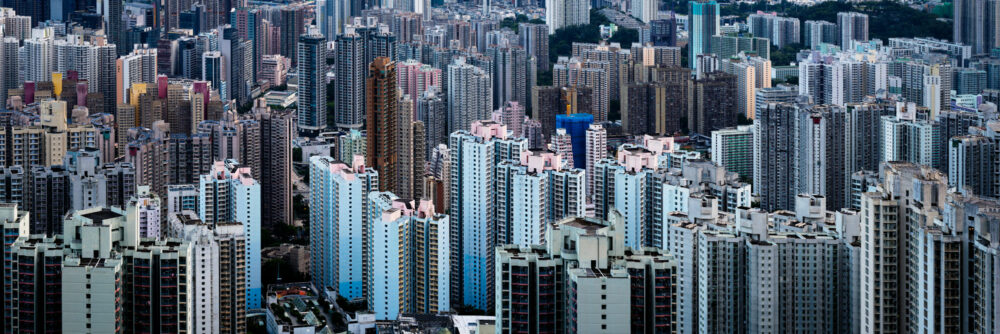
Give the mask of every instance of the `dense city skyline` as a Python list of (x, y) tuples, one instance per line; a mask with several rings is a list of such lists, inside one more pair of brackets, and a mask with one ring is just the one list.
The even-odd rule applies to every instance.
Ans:
[(519, 333), (999, 333), (1000, 323), (1000, 22), (997, 3), (983, 0), (885, 2), (612, 0), (495, 1), (491, 0), (162, 0), (0, 0), (0, 217), (4, 231), (4, 333), (394, 333), (398, 332)]

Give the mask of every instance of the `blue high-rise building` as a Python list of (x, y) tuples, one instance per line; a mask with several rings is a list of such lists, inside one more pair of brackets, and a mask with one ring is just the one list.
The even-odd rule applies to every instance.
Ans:
[(254, 309), (262, 307), (261, 252), (261, 184), (252, 178), (250, 167), (241, 166), (233, 160), (215, 162), (209, 174), (201, 175), (199, 179), (199, 218), (205, 222), (211, 224), (229, 222), (238, 222), (243, 225), (246, 242), (246, 280), (247, 288), (246, 309)]
[(366, 297), (369, 289), (364, 286), (366, 269), (364, 257), (370, 237), (366, 239), (364, 235), (368, 215), (366, 211), (369, 192), (377, 191), (379, 186), (378, 174), (373, 168), (366, 168), (363, 156), (353, 156), (350, 166), (327, 156), (315, 156), (310, 159), (310, 187), (309, 202), (311, 273), (314, 284), (321, 289), (331, 287), (336, 289), (339, 295), (352, 299)]
[(573, 161), (574, 168), (586, 169), (586, 131), (594, 121), (593, 115), (585, 113), (576, 113), (578, 114), (560, 115), (556, 115), (556, 128), (561, 128), (565, 129), (571, 138)]
[(714, 1), (690, 1), (689, 15), (689, 26), (690, 52), (689, 61), (691, 69), (696, 69), (696, 60), (698, 55), (710, 52), (711, 37), (720, 33), (720, 7), (718, 3)]

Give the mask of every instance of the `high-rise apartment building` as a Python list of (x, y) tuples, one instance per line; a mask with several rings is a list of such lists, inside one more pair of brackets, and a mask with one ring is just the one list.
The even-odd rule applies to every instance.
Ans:
[(505, 126), (489, 121), (475, 121), (469, 131), (461, 130), (451, 134), (449, 147), (451, 152), (450, 175), (450, 209), (452, 257), (450, 266), (454, 272), (450, 286), (453, 305), (463, 304), (486, 310), (492, 308), (494, 260), (493, 250), (496, 244), (495, 218), (496, 174), (496, 164), (502, 161), (517, 159), (527, 147), (527, 142), (522, 138), (509, 137)]
[(423, 122), (425, 130), (426, 136), (425, 140), (426, 148), (425, 154), (429, 156), (433, 149), (439, 145), (448, 143), (448, 104), (444, 99), (445, 96), (436, 88), (432, 88), (415, 99), (415, 114), (417, 120)]
[(721, 72), (707, 73), (704, 78), (699, 78), (693, 82), (693, 93), (689, 99), (688, 120), (688, 128), (693, 132), (708, 134), (712, 131), (736, 125), (737, 113), (743, 111), (738, 109), (737, 77), (733, 75)]
[(753, 129), (754, 161), (754, 189), (761, 198), (761, 207), (768, 211), (793, 208), (795, 196), (802, 193), (826, 196), (828, 209), (833, 210), (845, 207), (849, 196), (851, 171), (847, 171), (848, 165), (847, 146), (856, 144), (855, 140), (844, 135), (849, 118), (845, 109), (835, 106), (779, 103), (768, 105), (760, 110)]
[(450, 310), (449, 283), (453, 272), (450, 267), (450, 223), (447, 215), (435, 213), (435, 209), (430, 200), (415, 201), (402, 199), (389, 192), (373, 192), (368, 195), (368, 235), (370, 244), (365, 253), (366, 261), (369, 265), (367, 278), (368, 294), (367, 299), (369, 309), (375, 312), (375, 319), (393, 320), (404, 314), (421, 314), (436, 313)]
[(1000, 154), (1000, 122), (990, 121), (982, 128), (982, 132), (963, 136), (954, 137), (949, 140), (949, 169), (948, 174), (949, 186), (955, 187), (957, 192), (969, 193), (988, 198), (1000, 199)]
[(564, 164), (562, 157), (551, 152), (536, 150), (525, 150), (520, 153), (519, 161), (501, 161), (496, 168), (496, 207), (497, 245), (513, 244), (525, 246), (543, 243), (546, 229), (549, 224), (567, 217), (575, 217), (584, 215), (586, 200), (584, 170), (574, 168), (569, 164)]
[(352, 15), (352, 1), (321, 0), (316, 3), (316, 24), (319, 28), (322, 35), (326, 37), (328, 41), (333, 41), (343, 30)]
[[(586, 189), (590, 190), (594, 189), (594, 179), (593, 177), (597, 163), (607, 157), (608, 150), (607, 143), (607, 131), (599, 124), (591, 124), (586, 132), (586, 171), (587, 185)], [(592, 196), (592, 193), (588, 192), (588, 197)]]
[(689, 59), (691, 68), (696, 69), (697, 67), (693, 61), (699, 55), (712, 52), (712, 37), (720, 33), (720, 7), (718, 3), (714, 1), (689, 1), (689, 16), (690, 54)]
[(797, 194), (795, 162), (796, 133), (794, 129), (798, 110), (795, 104), (778, 103), (765, 105), (758, 109), (754, 125), (754, 149), (753, 162), (754, 191), (760, 198), (761, 208), (769, 211), (792, 207), (791, 197)]
[[(191, 322), (192, 333), (240, 333), (246, 330), (246, 287), (245, 283), (246, 269), (246, 240), (242, 224), (235, 222), (220, 222), (210, 224), (200, 220), (194, 211), (185, 210), (179, 213), (167, 215), (165, 235), (186, 241), (191, 245), (190, 265), (195, 269), (192, 274), (189, 293), (191, 311), (195, 316)], [(212, 317), (201, 317), (208, 314), (217, 315)]]
[(565, 1), (553, 0), (546, 0), (545, 5), (545, 17), (549, 35), (554, 34), (556, 30), (566, 27), (590, 24), (590, 19), (589, 13), (590, 7), (590, 3), (585, 0), (569, 0)]
[(247, 301), (246, 307), (250, 309), (260, 307), (262, 302), (261, 263), (261, 187), (257, 180), (253, 179), (250, 169), (239, 165), (234, 161), (230, 160), (225, 162), (218, 161), (213, 164), (211, 172), (199, 178), (199, 188), (200, 194), (198, 207), (200, 219), (207, 223), (230, 222), (238, 222), (242, 224), (246, 241), (245, 253), (247, 271), (244, 284), (246, 285)]
[(556, 130), (556, 115), (583, 113), (592, 113), (593, 89), (587, 87), (577, 86), (564, 87), (556, 86), (540, 86), (533, 89), (532, 98), (532, 119), (538, 121), (541, 125), (543, 140), (549, 140)]
[(862, 260), (860, 272), (868, 273), (861, 278), (861, 326), (870, 330), (888, 333), (906, 333), (909, 325), (914, 325), (908, 315), (912, 306), (908, 289), (915, 278), (908, 271), (915, 256), (917, 228), (929, 223), (927, 219), (944, 205), (947, 182), (943, 174), (930, 168), (903, 162), (891, 162), (883, 165), (880, 174), (883, 184), (882, 190), (863, 194), (861, 210)]
[(530, 97), (529, 93), (534, 85), (536, 76), (536, 70), (524, 48), (517, 46), (500, 46), (494, 45), (485, 49), (485, 54), (491, 57), (493, 61), (492, 73), (491, 74), (493, 94), (491, 110), (499, 109), (509, 102), (516, 102), (522, 105), (528, 105)]
[(292, 209), (292, 141), (295, 137), (295, 126), (291, 112), (273, 110), (267, 106), (265, 99), (257, 99), (252, 110), (254, 120), (258, 121), (260, 128), (260, 178), (263, 207), (262, 211), (263, 215), (262, 220), (268, 224), (291, 224), (293, 220)]
[(990, 14), (999, 9), (997, 3), (989, 1), (963, 0), (954, 2), (953, 13), (954, 20), (952, 41), (971, 46), (973, 54), (982, 55), (989, 54), (992, 50), (1000, 45), (1000, 20), (995, 16)]
[(125, 206), (127, 219), (137, 225), (137, 232), (139, 239), (143, 238), (158, 239), (165, 235), (162, 230), (161, 222), (162, 218), (166, 213), (163, 208), (161, 198), (156, 194), (151, 192), (148, 186), (137, 187), (136, 193), (128, 200)]
[[(848, 210), (835, 212), (825, 211), (822, 197), (803, 195), (797, 197), (795, 210), (770, 213), (742, 208), (734, 215), (720, 214), (713, 209), (717, 200), (709, 196), (690, 197), (692, 211), (671, 213), (667, 218), (667, 250), (673, 255), (678, 263), (677, 278), (678, 332), (685, 333), (711, 331), (740, 332), (779, 328), (783, 331), (808, 328), (824, 331), (857, 332), (857, 298), (860, 291), (852, 288), (859, 280), (859, 257), (858, 214)], [(793, 277), (819, 282), (808, 286), (792, 284), (773, 284)], [(802, 266), (812, 268), (807, 272), (776, 270), (780, 268)], [(730, 283), (716, 288), (707, 288), (720, 280)], [(806, 249), (810, 250), (806, 256), (788, 256), (788, 254), (803, 254)], [(774, 318), (776, 314), (788, 315), (782, 319)], [(830, 226), (830, 229), (815, 229), (820, 226)], [(791, 306), (790, 300), (796, 300), (797, 304)]]
[(62, 225), (63, 217), (70, 209), (70, 202), (71, 184), (68, 171), (61, 165), (48, 166), (50, 167), (35, 166), (30, 169), (25, 189), (24, 197), (26, 208), (32, 215), (31, 234), (37, 234), (54, 235), (63, 230)]
[(607, 120), (611, 93), (611, 70), (610, 63), (606, 61), (583, 60), (575, 58), (561, 58), (553, 67), (553, 85), (559, 87), (586, 87), (592, 91), (591, 109), (588, 113), (593, 114), (595, 122), (602, 122)]
[[(749, 55), (752, 54), (765, 59), (770, 59), (770, 39), (762, 37), (743, 36), (730, 34), (723, 35), (722, 34), (709, 37), (710, 43), (710, 47), (700, 55), (706, 56), (710, 53), (715, 55), (720, 59), (727, 59), (737, 55), (742, 52)], [(703, 70), (697, 67), (698, 73), (711, 72), (707, 69)], [(698, 67), (703, 66), (696, 62)]]
[(298, 85), (298, 128), (302, 131), (319, 131), (327, 128), (326, 63), (326, 38), (311, 28), (308, 33), (298, 36), (297, 53)]
[[(66, 152), (83, 150), (89, 148), (101, 148), (101, 156), (105, 156), (103, 150), (107, 148), (106, 142), (110, 135), (107, 126), (100, 124), (76, 123), (68, 124), (67, 102), (63, 101), (45, 100), (39, 103), (38, 113), (40, 120), (33, 125), (12, 124), (8, 127), (3, 127), (0, 132), (5, 140), (0, 140), (0, 148), (3, 152), (0, 156), (0, 165), (7, 166), (21, 166), (27, 169), (33, 166), (42, 166), (61, 165)], [(34, 143), (34, 145), (19, 145), (23, 142)]]
[(813, 20), (804, 21), (803, 32), (804, 37), (803, 44), (810, 49), (816, 49), (822, 44), (830, 44), (839, 45), (838, 41), (840, 37), (840, 31), (836, 24), (827, 21)]
[(336, 151), (333, 157), (342, 162), (351, 166), (355, 160), (354, 156), (360, 156), (363, 164), (365, 161), (365, 156), (367, 152), (367, 139), (362, 134), (362, 132), (355, 129), (352, 129), (337, 137), (337, 153)]
[(748, 119), (753, 119), (754, 112), (756, 107), (755, 102), (757, 84), (756, 82), (757, 76), (755, 67), (746, 60), (738, 58), (733, 58), (729, 59), (725, 59), (720, 62), (720, 70), (735, 76), (736, 91), (736, 109), (737, 113), (742, 114)]
[(0, 204), (0, 221), (3, 225), (3, 282), (4, 286), (3, 295), (3, 302), (8, 306), (4, 308), (3, 320), (4, 332), (8, 333), (13, 331), (13, 320), (15, 316), (14, 312), (15, 306), (13, 303), (15, 296), (15, 289), (13, 282), (18, 271), (15, 265), (17, 259), (15, 258), (16, 254), (13, 250), (13, 244), (21, 237), (26, 237), (30, 235), (30, 220), (29, 212), (20, 209), (17, 203), (7, 203), (5, 204)]
[(102, 163), (97, 149), (87, 149), (79, 151), (71, 151), (66, 154), (63, 165), (68, 173), (70, 185), (70, 209), (75, 210), (81, 210), (94, 207), (109, 207), (114, 206), (122, 208), (136, 192), (135, 170), (129, 162), (115, 163)]
[[(441, 91), (442, 70), (420, 62), (414, 59), (410, 59), (402, 62), (397, 62), (396, 69), (398, 76), (397, 82), (402, 94), (410, 96), (412, 100), (416, 101), (428, 91), (434, 89)], [(423, 116), (417, 113), (416, 116)]]
[(745, 125), (736, 127), (717, 130), (711, 133), (711, 158), (714, 163), (724, 167), (728, 170), (739, 174), (741, 178), (753, 180), (754, 162), (754, 129), (752, 125)]
[(365, 84), (368, 63), (365, 62), (365, 42), (364, 37), (355, 32), (354, 27), (348, 26), (344, 32), (336, 36), (336, 73), (337, 77), (335, 89), (335, 120), (338, 127), (343, 128), (360, 128), (364, 123), (364, 116), (366, 111)]
[(753, 36), (767, 38), (778, 48), (791, 44), (798, 44), (800, 41), (800, 23), (798, 18), (792, 18), (779, 16), (775, 13), (759, 12), (748, 15), (747, 20), (749, 31)]
[(363, 156), (354, 156), (352, 165), (348, 166), (329, 157), (315, 156), (310, 159), (310, 213), (310, 246), (311, 276), (316, 286), (336, 288), (338, 294), (350, 299), (365, 297), (369, 290), (364, 287), (367, 268), (363, 262), (363, 255), (367, 250), (371, 240), (366, 228), (368, 216), (367, 209), (369, 193), (379, 191), (379, 174), (372, 168), (365, 166)]
[(448, 65), (447, 82), (447, 93), (449, 134), (462, 130), (469, 130), (472, 123), (476, 121), (489, 119), (492, 112), (493, 102), (493, 91), (492, 82), (489, 74), (480, 68), (466, 62), (464, 58), (456, 58), (452, 64)]
[(591, 218), (569, 217), (557, 222), (547, 229), (544, 245), (538, 244), (529, 246), (509, 245), (498, 248), (496, 270), (496, 326), (498, 332), (547, 332), (582, 331), (640, 332), (652, 329), (671, 331), (676, 321), (675, 313), (666, 311), (676, 306), (677, 263), (669, 253), (653, 248), (627, 250), (624, 239), (625, 229), (621, 215), (614, 212), (609, 222)]
[(116, 104), (135, 103), (130, 99), (129, 92), (133, 84), (139, 83), (154, 84), (157, 72), (157, 49), (135, 49), (129, 54), (118, 59), (116, 64), (117, 78), (115, 93), (117, 97)]
[(366, 165), (378, 171), (382, 180), (379, 190), (394, 192), (399, 186), (398, 167), (401, 142), (401, 132), (405, 129), (400, 125), (406, 121), (399, 116), (399, 102), (397, 80), (396, 64), (388, 58), (381, 57), (376, 59), (369, 67), (369, 74), (366, 86), (367, 109), (366, 114)]
[(839, 12), (837, 15), (837, 25), (840, 31), (840, 45), (843, 50), (852, 50), (855, 42), (866, 43), (869, 38), (869, 19), (867, 14), (852, 12)]
[(520, 23), (518, 32), (520, 39), (520, 45), (525, 48), (529, 58), (534, 57), (536, 61), (536, 69), (539, 71), (546, 71), (550, 68), (549, 55), (549, 47), (548, 28), (545, 24), (527, 23)]
[(642, 22), (649, 23), (655, 19), (658, 15), (659, 6), (658, 2), (649, 0), (642, 0), (640, 1), (633, 1), (629, 10), (630, 15)]

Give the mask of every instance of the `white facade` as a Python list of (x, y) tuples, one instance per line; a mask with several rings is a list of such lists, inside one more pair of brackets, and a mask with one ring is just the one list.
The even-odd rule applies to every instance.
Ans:
[[(221, 322), (223, 309), (222, 304), (228, 302), (234, 302), (225, 309), (235, 313), (226, 315), (231, 321), (235, 317), (244, 315), (238, 309), (245, 300), (244, 289), (223, 285), (236, 282), (227, 281), (245, 276), (245, 253), (231, 250), (245, 245), (246, 241), (242, 224), (224, 222), (211, 225), (201, 222), (191, 210), (168, 216), (168, 231), (169, 237), (183, 239), (191, 245), (191, 251), (189, 259), (192, 268), (191, 283), (189, 291), (190, 309), (193, 315), (190, 326), (195, 334), (219, 333), (222, 329)], [(228, 296), (222, 292), (229, 292)]]
[(554, 222), (567, 217), (580, 217), (585, 215), (585, 198), (584, 171), (564, 165), (562, 157), (551, 152), (539, 150), (521, 151), (519, 161), (502, 161), (497, 167), (497, 184), (496, 223), (498, 227), (498, 243), (525, 246), (544, 244), (546, 227)]
[(415, 203), (403, 200), (388, 192), (371, 192), (369, 196), (370, 203), (369, 212), (371, 224), (370, 234), (371, 252), (369, 284), (369, 309), (373, 311), (377, 320), (396, 320), (400, 313), (435, 313), (450, 311), (448, 288), (450, 284), (450, 270), (449, 223), (448, 216), (434, 214), (434, 208), (430, 201), (421, 200), (416, 208)]
[(121, 259), (105, 259), (99, 262), (82, 261), (78, 258), (69, 259), (63, 264), (62, 275), (62, 333), (114, 333), (119, 326), (117, 311), (123, 306), (120, 300), (123, 283), (123, 265)]
[(550, 35), (554, 34), (556, 30), (570, 26), (589, 24), (590, 19), (589, 14), (590, 6), (590, 2), (585, 0), (546, 0), (545, 7), (546, 11), (545, 14), (546, 22)]
[(126, 212), (130, 223), (134, 221), (138, 224), (138, 229), (137, 233), (139, 238), (148, 238), (157, 239), (161, 237), (161, 202), (159, 196), (151, 192), (148, 186), (139, 186), (136, 195), (132, 197), (127, 205)]
[(261, 262), (261, 185), (253, 179), (249, 167), (237, 167), (234, 161), (230, 160), (224, 163), (217, 160), (212, 168), (210, 174), (200, 176), (199, 181), (200, 196), (199, 201), (199, 217), (206, 222), (238, 222), (243, 225), (246, 242), (246, 253), (247, 273), (246, 277), (247, 295), (247, 309), (260, 308), (262, 300)]
[(464, 304), (487, 310), (493, 301), (493, 259), (494, 255), (493, 234), (495, 223), (494, 201), (497, 162), (516, 158), (527, 148), (527, 141), (522, 138), (508, 138), (508, 132), (505, 126), (491, 121), (478, 121), (472, 123), (470, 131), (459, 131), (451, 134), (450, 139), (451, 161), (451, 191), (450, 198), (452, 226), (461, 230), (454, 235), (460, 236), (460, 240), (453, 240), (453, 247), (461, 248), (461, 253), (453, 257), (455, 266), (461, 266), (462, 275), (459, 281), (463, 288), (462, 294)]
[[(586, 131), (586, 173), (587, 189), (594, 189), (594, 176), (596, 164), (601, 160), (607, 158), (607, 133), (601, 124), (591, 124)], [(591, 196), (588, 191), (588, 200)]]
[(367, 220), (366, 207), (368, 194), (378, 189), (378, 174), (374, 169), (365, 167), (363, 157), (355, 156), (351, 167), (339, 162), (328, 156), (315, 156), (310, 159), (310, 236), (312, 271), (313, 280), (318, 287), (335, 287), (338, 293), (348, 299), (361, 298), (363, 294), (363, 256), (365, 249), (364, 228)]

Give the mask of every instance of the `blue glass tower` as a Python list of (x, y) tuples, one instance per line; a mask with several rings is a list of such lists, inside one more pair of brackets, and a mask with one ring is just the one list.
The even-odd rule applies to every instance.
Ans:
[(564, 128), (571, 138), (574, 165), (573, 167), (582, 169), (586, 169), (586, 131), (594, 121), (593, 115), (584, 113), (576, 113), (578, 114), (562, 115), (556, 115), (556, 128)]
[(710, 44), (711, 37), (719, 33), (720, 29), (720, 5), (715, 1), (690, 1), (690, 16), (689, 23), (690, 55), (689, 60), (690, 68), (696, 69), (696, 60), (698, 55), (711, 52)]

